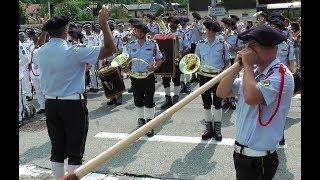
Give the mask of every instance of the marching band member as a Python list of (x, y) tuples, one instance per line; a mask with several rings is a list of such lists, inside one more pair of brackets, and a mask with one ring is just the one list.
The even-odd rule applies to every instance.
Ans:
[[(32, 86), (30, 74), (28, 67), (29, 62), (30, 64), (30, 58), (29, 60), (28, 65), (27, 63), (23, 69), (24, 77), (22, 80), (22, 89), (24, 96), (24, 97), (27, 101), (31, 101), (33, 99)], [(32, 40), (29, 38), (28, 33), (30, 32), (31, 28), (26, 28), (24, 32), (24, 35), (27, 35), (27, 38), (21, 38), (21, 42), (23, 47), (25, 48), (26, 52), (28, 54), (29, 58), (31, 55), (30, 47), (32, 46)]]
[(235, 23), (235, 27), (234, 31), (238, 34), (242, 33), (242, 32), (246, 31), (246, 29), (244, 23), (241, 21), (240, 20), (238, 16), (234, 15), (230, 15), (230, 18), (233, 19), (236, 24)]
[[(181, 17), (179, 22), (181, 26), (182, 27), (178, 30), (181, 32), (183, 38), (186, 38), (186, 43), (190, 44), (190, 48), (191, 48), (191, 41), (190, 43), (191, 34), (190, 34), (191, 32), (189, 28), (187, 26), (187, 22), (189, 22), (189, 19), (185, 17)], [(181, 89), (180, 93), (185, 93), (189, 94), (191, 92), (190, 85), (191, 75), (189, 74), (183, 74), (182, 72), (181, 77)], [(189, 51), (182, 54), (182, 57), (190, 51), (190, 49), (189, 50)]]
[(155, 18), (155, 16), (151, 14), (147, 14), (146, 16), (147, 26), (150, 30), (150, 35), (152, 39), (156, 33), (157, 34), (161, 33), (160, 31), (160, 27), (158, 23), (154, 22)]
[[(277, 152), (278, 144), (282, 137), (284, 126), (290, 107), (294, 87), (293, 76), (286, 66), (283, 66), (280, 61), (276, 56), (277, 52), (277, 45), (286, 40), (286, 36), (279, 30), (270, 26), (263, 25), (254, 28), (239, 35), (239, 39), (243, 40), (246, 44), (246, 48), (237, 53), (236, 61), (240, 62), (241, 66), (222, 79), (219, 84), (217, 91), (217, 95), (222, 98), (226, 98), (232, 94), (239, 96), (237, 112), (236, 135), (233, 157), (237, 180), (272, 179), (276, 173), (279, 162)], [(243, 67), (244, 73), (243, 77), (237, 78), (238, 74)], [(253, 68), (255, 64), (258, 68)]]
[[(229, 47), (227, 43), (217, 38), (216, 33), (222, 31), (222, 29), (218, 22), (207, 21), (203, 23), (206, 28), (207, 37), (205, 40), (199, 41), (195, 52), (199, 57), (201, 61), (200, 70), (198, 73), (201, 86), (207, 82), (212, 79), (212, 77), (218, 74), (226, 68), (230, 67), (230, 62)], [(205, 112), (205, 125), (206, 129), (202, 137), (203, 141), (209, 139), (213, 137), (215, 140), (220, 141), (222, 140), (221, 129), (221, 122), (222, 116), (221, 101), (222, 99), (216, 96), (216, 88), (218, 87), (218, 83), (210, 89), (206, 91), (201, 95)], [(211, 107), (213, 104), (214, 106), (213, 112), (212, 114)], [(214, 119), (214, 124), (212, 123)]]
[(54, 16), (45, 23), (42, 28), (43, 33), (49, 32), (50, 38), (49, 42), (40, 47), (38, 51), (34, 54), (34, 63), (39, 66), (41, 77), (40, 79), (41, 87), (46, 98), (46, 120), (48, 131), (52, 146), (50, 159), (54, 180), (60, 179), (65, 174), (64, 167), (64, 160), (68, 158), (67, 172), (72, 172), (82, 164), (82, 160), (85, 148), (85, 144), (88, 130), (88, 112), (87, 107), (84, 101), (83, 94), (85, 90), (84, 81), (85, 63), (95, 64), (99, 60), (103, 59), (115, 52), (115, 48), (110, 29), (106, 22), (111, 8), (103, 5), (98, 17), (104, 36), (104, 47), (93, 46), (86, 44), (79, 44), (71, 45), (67, 43), (69, 17), (61, 16)]
[[(23, 74), (24, 69), (23, 68), (28, 64), (29, 60), (28, 54), (27, 53), (21, 42), (19, 40), (19, 126), (20, 128), (23, 124), (24, 112), (23, 113), (24, 108), (24, 104), (22, 90), (22, 81), (24, 77), (24, 72)], [(20, 36), (20, 33), (19, 34)]]
[[(115, 24), (115, 20), (113, 19), (109, 19), (108, 22), (110, 28), (113, 34), (113, 40), (115, 44), (116, 48), (116, 52), (112, 55), (113, 56), (107, 57), (108, 65), (115, 57), (123, 52), (123, 45), (121, 35), (117, 29), (116, 31), (114, 24)], [(110, 101), (106, 103), (109, 105), (111, 105), (115, 104), (117, 106), (122, 104), (122, 94), (117, 97), (110, 99)]]
[[(94, 32), (93, 34), (92, 28), (92, 24), (89, 22), (87, 22), (83, 24), (84, 34), (85, 43), (89, 45), (96, 46), (100, 46), (100, 43), (99, 38)], [(96, 64), (87, 64), (87, 69), (89, 69), (90, 77), (90, 87), (89, 92), (97, 93), (99, 91), (98, 86), (98, 81), (96, 73)]]
[[(224, 18), (220, 21), (223, 23), (224, 31), (223, 38), (224, 36), (224, 41), (229, 45), (230, 55), (231, 60), (230, 58), (231, 65), (234, 64), (234, 60), (237, 52), (243, 48), (243, 44), (241, 40), (238, 39), (238, 34), (234, 31), (237, 29), (236, 26), (236, 22), (231, 18)], [(225, 109), (230, 107), (230, 109), (235, 110), (236, 108), (236, 101), (235, 97), (230, 97), (228, 98), (223, 100), (222, 103), (222, 108)]]
[(29, 48), (30, 58), (31, 56), (30, 60), (31, 60), (28, 65), (29, 71), (33, 86), (34, 87), (38, 103), (40, 107), (38, 111), (37, 110), (37, 114), (40, 114), (45, 113), (45, 97), (40, 87), (40, 76), (38, 68), (33, 62), (33, 54), (36, 49), (35, 48), (36, 43), (37, 45), (38, 38), (35, 33), (34, 29), (29, 29), (28, 32), (27, 31), (29, 37), (32, 41)]
[[(135, 35), (137, 39), (128, 44), (127, 49), (130, 59), (135, 58), (139, 58), (147, 62), (147, 64), (142, 64), (133, 62), (130, 70), (134, 73), (141, 73), (152, 72), (156, 70), (161, 64), (162, 55), (156, 42), (147, 38), (147, 33), (151, 32), (150, 31), (146, 24), (140, 23), (133, 24)], [(154, 94), (155, 92), (155, 76), (153, 72), (152, 74), (143, 79), (131, 77), (131, 82), (136, 110), (138, 117), (138, 127), (140, 127), (154, 118), (155, 112)], [(153, 130), (149, 132), (148, 131), (147, 136), (149, 137), (153, 136), (154, 132)], [(123, 72), (128, 72), (129, 66), (125, 68), (124, 67)]]
[(268, 25), (267, 18), (267, 14), (265, 12), (261, 11), (260, 11), (256, 13), (252, 16), (256, 17), (256, 19), (255, 26), (266, 25)]
[[(203, 24), (201, 23), (201, 19), (202, 19), (200, 14), (195, 12), (193, 13), (192, 14), (193, 18), (193, 22), (190, 28), (191, 32), (191, 48), (190, 53), (194, 53), (198, 42), (202, 40), (205, 34), (205, 28)], [(193, 73), (192, 76), (191, 82), (198, 82), (199, 80), (196, 75), (196, 73)]]
[[(161, 107), (161, 109), (166, 109), (177, 103), (179, 101), (180, 89), (180, 76), (181, 72), (179, 68), (179, 63), (177, 63), (175, 69), (175, 75), (172, 77), (162, 77), (162, 80), (165, 91), (165, 98), (166, 98), (165, 102)], [(174, 33), (178, 37), (179, 47), (175, 47), (178, 48), (179, 57), (177, 58), (181, 59), (182, 58), (182, 54), (190, 49), (190, 44), (189, 44), (187, 39), (186, 34), (184, 34), (179, 30), (177, 30), (178, 26), (179, 22), (180, 23), (178, 18), (172, 17), (170, 23), (170, 33)], [(171, 98), (170, 91), (170, 82), (171, 78), (174, 84), (174, 94), (173, 98)]]

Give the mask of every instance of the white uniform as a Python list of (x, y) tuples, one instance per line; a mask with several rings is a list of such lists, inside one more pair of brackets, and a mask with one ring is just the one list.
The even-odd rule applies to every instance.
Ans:
[(290, 65), (289, 61), (296, 60), (294, 53), (294, 49), (292, 43), (288, 43), (287, 41), (283, 41), (282, 43), (278, 44), (277, 56), (276, 56), (280, 61), (280, 62), (284, 64), (288, 67), (290, 67)]
[(24, 68), (27, 63), (28, 65), (29, 58), (27, 54), (25, 49), (20, 41), (19, 42), (19, 122), (21, 122), (23, 118), (23, 114), (24, 104), (22, 94), (22, 81), (24, 77), (23, 68)]
[[(27, 64), (24, 65), (24, 67), (22, 67), (23, 75), (24, 73), (24, 78), (22, 80), (22, 93), (26, 96), (32, 97), (32, 87), (30, 79), (30, 76), (28, 68), (28, 64), (30, 61), (30, 59), (29, 59)], [(30, 48), (32, 47), (32, 41), (28, 40), (27, 40), (20, 44), (22, 45), (25, 50), (25, 51), (29, 58), (31, 54)]]
[[(45, 97), (40, 87), (40, 71), (38, 66), (33, 63), (32, 62), (31, 67), (30, 76), (32, 80), (33, 85), (35, 89), (37, 99), (38, 103), (39, 103), (40, 109), (45, 109)], [(33, 55), (38, 49), (33, 50), (34, 46), (33, 45), (32, 51), (33, 51), (31, 55), (31, 61), (33, 61)]]
[[(99, 46), (101, 45), (101, 41), (100, 36), (93, 32), (92, 31), (90, 35), (86, 35), (88, 34), (84, 33), (85, 44), (87, 44), (93, 46)], [(90, 71), (90, 88), (98, 89), (98, 81), (95, 69), (96, 69), (96, 64), (92, 64), (92, 66), (89, 71)]]

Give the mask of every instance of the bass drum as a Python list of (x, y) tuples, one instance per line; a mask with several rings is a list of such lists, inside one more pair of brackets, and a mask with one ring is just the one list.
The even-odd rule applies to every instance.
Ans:
[(104, 91), (106, 97), (110, 99), (115, 98), (120, 95), (122, 94), (125, 89), (125, 86), (122, 78), (120, 73), (121, 73), (119, 69), (116, 67), (106, 66), (97, 70), (98, 77), (99, 77), (102, 83)]

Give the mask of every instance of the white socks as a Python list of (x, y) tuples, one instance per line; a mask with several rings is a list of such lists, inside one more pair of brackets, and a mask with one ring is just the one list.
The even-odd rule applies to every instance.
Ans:
[(138, 120), (140, 118), (144, 118), (144, 107), (136, 107), (137, 116)]
[(155, 113), (155, 107), (151, 108), (145, 108), (145, 117), (146, 121), (147, 119), (151, 119), (151, 121), (154, 117)]
[(163, 88), (165, 89), (165, 95), (170, 96), (170, 87)]
[(214, 107), (213, 112), (214, 122), (221, 122), (222, 116), (222, 109), (215, 109)]
[(61, 178), (65, 175), (64, 164), (65, 163), (52, 162), (51, 160), (51, 167), (53, 176), (53, 180), (60, 180), (60, 178)]
[(179, 97), (180, 93), (180, 88), (181, 90), (180, 86), (174, 86), (174, 95), (178, 95)]
[(212, 113), (211, 109), (204, 109), (205, 113), (205, 122), (212, 122), (212, 116), (213, 118)]

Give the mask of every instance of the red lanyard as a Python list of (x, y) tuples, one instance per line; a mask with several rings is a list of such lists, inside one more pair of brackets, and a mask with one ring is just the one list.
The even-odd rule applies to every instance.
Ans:
[[(274, 112), (267, 122), (264, 125), (261, 118), (261, 107), (259, 103), (258, 108), (258, 120), (260, 125), (263, 126), (267, 126), (272, 120), (278, 111), (280, 104), (282, 96), (283, 89), (284, 85), (284, 78), (286, 69), (285, 68), (283, 64), (280, 64), (279, 72), (281, 73), (281, 79), (279, 91), (277, 105)], [(267, 79), (272, 73), (273, 75), (273, 70), (271, 73), (269, 73), (265, 79)]]

